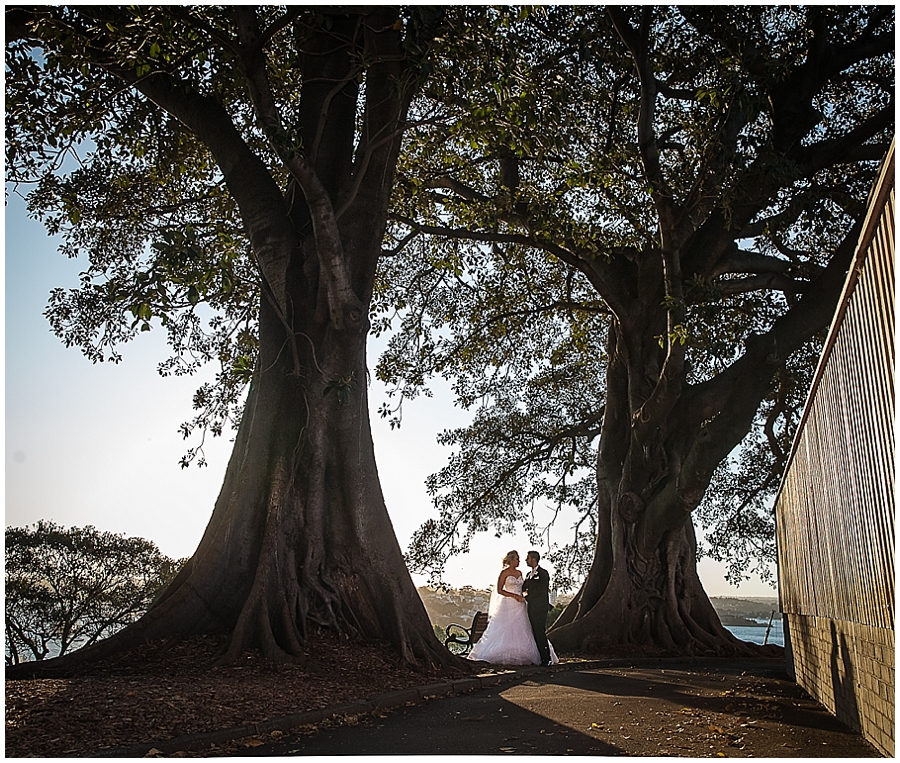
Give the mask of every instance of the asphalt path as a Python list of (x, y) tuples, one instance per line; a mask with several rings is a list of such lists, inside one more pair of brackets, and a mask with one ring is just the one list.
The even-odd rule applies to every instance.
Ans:
[(785, 676), (781, 667), (729, 664), (715, 666), (641, 667), (554, 671), (528, 676), (503, 686), (365, 716), (345, 718), (340, 726), (302, 729), (274, 739), (254, 739), (243, 748), (218, 753), (243, 756), (496, 755), (509, 754), (550, 755), (718, 757), (879, 757), (877, 751), (858, 734), (852, 733)]

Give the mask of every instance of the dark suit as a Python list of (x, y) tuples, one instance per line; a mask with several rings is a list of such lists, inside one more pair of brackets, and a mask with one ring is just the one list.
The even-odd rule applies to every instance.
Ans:
[(527, 611), (542, 664), (550, 664), (550, 652), (546, 632), (546, 622), (547, 614), (550, 609), (549, 596), (549, 586), (550, 580), (549, 573), (538, 565), (528, 575), (523, 584), (523, 591), (526, 595), (527, 603)]

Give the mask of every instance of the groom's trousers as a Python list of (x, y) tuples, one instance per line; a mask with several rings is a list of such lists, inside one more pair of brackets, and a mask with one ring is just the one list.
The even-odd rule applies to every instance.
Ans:
[(550, 664), (550, 651), (546, 631), (547, 608), (542, 606), (537, 601), (533, 604), (529, 602), (527, 610), (531, 626), (542, 664)]

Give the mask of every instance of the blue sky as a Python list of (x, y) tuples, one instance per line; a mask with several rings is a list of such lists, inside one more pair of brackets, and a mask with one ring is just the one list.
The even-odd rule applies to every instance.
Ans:
[[(180, 424), (191, 417), (191, 397), (205, 376), (160, 378), (155, 365), (166, 356), (162, 331), (145, 332), (124, 349), (121, 364), (93, 364), (76, 349), (67, 349), (51, 332), (43, 313), (51, 288), (76, 285), (81, 263), (63, 257), (40, 223), (27, 218), (23, 200), (10, 193), (5, 213), (6, 524), (21, 526), (45, 519), (67, 526), (93, 525), (100, 529), (152, 539), (169, 557), (190, 556), (198, 543), (209, 518), (222, 481), (231, 445), (226, 436), (205, 445), (209, 467), (181, 469), (178, 462), (188, 446), (177, 431)], [(397, 535), (404, 549), (415, 527), (434, 513), (423, 480), (442, 466), (449, 453), (435, 442), (436, 433), (466, 420), (454, 407), (446, 385), (434, 384), (435, 398), (420, 398), (406, 405), (402, 428), (393, 431), (374, 413), (384, 398), (383, 389), (373, 378), (370, 397), (374, 438), (382, 485)], [(502, 556), (513, 547), (523, 553), (530, 546), (526, 536), (497, 538), (489, 533), (474, 543), (470, 553), (449, 563), (445, 579), (453, 585), (486, 588), (496, 580)], [(754, 579), (735, 589), (724, 580), (723, 567), (705, 559), (699, 569), (709, 595), (774, 596), (774, 590)], [(562, 541), (567, 529), (561, 526), (555, 536)], [(370, 345), (370, 366), (378, 347)]]

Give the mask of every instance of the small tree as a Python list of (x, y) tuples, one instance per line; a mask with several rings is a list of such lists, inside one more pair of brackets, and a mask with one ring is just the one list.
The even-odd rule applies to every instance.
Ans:
[(162, 554), (153, 542), (144, 539), (99, 531), (92, 526), (68, 529), (43, 520), (30, 527), (11, 527), (6, 529), (5, 583), (6, 597), (6, 662), (13, 665), (30, 659), (41, 660), (52, 654), (64, 654), (72, 648), (91, 644), (119, 630), (141, 617), (186, 560), (174, 560)]

